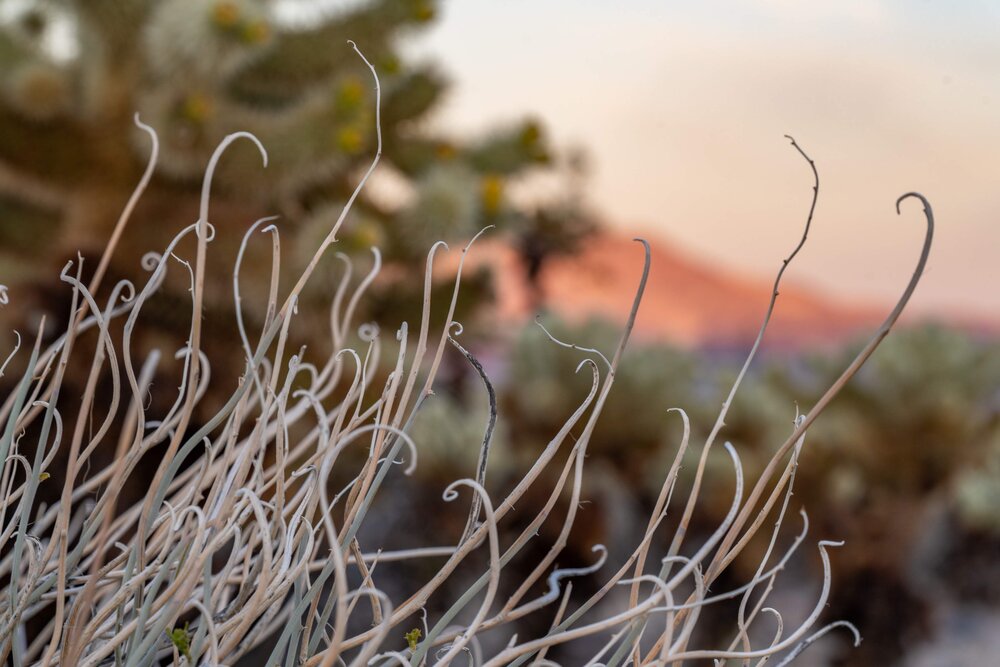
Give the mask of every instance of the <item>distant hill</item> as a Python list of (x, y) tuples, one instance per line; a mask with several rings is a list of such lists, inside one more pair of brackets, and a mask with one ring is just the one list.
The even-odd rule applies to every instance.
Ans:
[[(649, 239), (653, 253), (648, 285), (636, 323), (636, 336), (648, 339), (664, 339), (690, 347), (743, 345), (755, 339), (773, 287), (769, 279), (748, 277), (698, 261), (663, 240)], [(589, 240), (577, 255), (554, 260), (542, 271), (543, 306), (572, 321), (597, 316), (623, 322), (627, 316), (642, 268), (643, 247), (624, 234), (606, 229)], [(783, 285), (766, 340), (769, 347), (799, 347), (841, 343), (878, 325), (888, 311), (888, 307), (847, 304), (823, 293), (796, 284), (793, 265)], [(474, 250), (469, 260), (474, 264), (488, 263), (496, 267), (498, 316), (504, 322), (519, 322), (533, 318), (534, 310), (515, 252), (502, 244), (494, 241)]]

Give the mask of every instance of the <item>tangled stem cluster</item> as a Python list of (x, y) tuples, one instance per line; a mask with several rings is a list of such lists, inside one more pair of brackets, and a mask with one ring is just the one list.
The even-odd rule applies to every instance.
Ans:
[[(173, 660), (175, 664), (232, 665), (254, 648), (270, 647), (266, 665), (448, 665), (551, 665), (550, 649), (574, 641), (596, 648), (588, 665), (663, 665), (702, 660), (751, 662), (778, 655), (785, 665), (823, 634), (846, 622), (815, 628), (831, 587), (828, 549), (838, 543), (817, 541), (824, 577), (813, 609), (798, 626), (786, 631), (780, 612), (765, 605), (776, 577), (807, 536), (808, 518), (790, 545), (778, 546), (807, 429), (889, 332), (920, 278), (930, 246), (934, 218), (924, 197), (910, 193), (924, 204), (928, 230), (917, 268), (898, 304), (869, 343), (812, 410), (799, 418), (756, 482), (746, 485), (737, 449), (725, 442), (735, 481), (728, 514), (702, 544), (685, 543), (709, 455), (741, 381), (760, 344), (776, 300), (781, 276), (806, 239), (818, 195), (818, 174), (806, 154), (816, 180), (806, 231), (779, 274), (761, 331), (700, 453), (693, 484), (668, 541), (662, 536), (691, 430), (683, 410), (684, 433), (641, 541), (617, 554), (625, 563), (615, 572), (600, 574), (608, 549), (596, 545), (597, 561), (591, 568), (553, 569), (578, 516), (588, 442), (610, 391), (642, 298), (649, 267), (649, 246), (628, 322), (612, 355), (551, 339), (582, 353), (579, 368), (592, 376), (591, 390), (511, 488), (489, 489), (486, 477), (496, 406), (489, 380), (474, 356), (455, 341), (462, 327), (452, 320), (461, 280), (460, 264), (444, 326), (432, 333), (429, 315), (433, 262), (443, 243), (428, 253), (422, 314), (415, 338), (405, 322), (397, 331), (398, 353), (382, 386), (375, 385), (382, 343), (376, 328), (364, 326), (353, 336), (356, 307), (379, 270), (378, 251), (371, 272), (354, 282), (349, 261), (329, 310), (331, 354), (323, 360), (287, 350), (299, 295), (347, 216), (353, 197), (291, 290), (279, 299), (279, 230), (268, 217), (250, 226), (236, 261), (232, 289), (246, 368), (228, 399), (210, 418), (194, 418), (210, 384), (210, 361), (200, 347), (206, 252), (214, 234), (208, 205), (213, 172), (227, 145), (242, 138), (255, 142), (266, 164), (266, 151), (252, 135), (238, 132), (221, 143), (205, 173), (200, 217), (160, 253), (142, 258), (150, 277), (140, 289), (122, 280), (101, 303), (97, 296), (113, 250), (156, 165), (157, 134), (137, 120), (153, 141), (149, 165), (88, 284), (80, 261), (67, 264), (60, 277), (73, 293), (68, 330), (52, 342), (44, 340), (44, 323), (31, 347), (23, 375), (0, 408), (0, 663), (18, 665), (143, 666)], [(363, 528), (376, 496), (403, 462), (406, 475), (416, 468), (421, 445), (408, 435), (413, 419), (430, 395), (449, 340), (480, 374), (492, 402), (475, 476), (454, 481), (444, 492), (444, 502), (471, 502), (458, 543), (399, 551), (362, 549)], [(184, 377), (172, 407), (164, 414), (150, 415), (144, 399), (160, 368), (160, 354), (134, 359), (131, 333), (171, 267), (185, 272), (192, 286), (190, 337), (176, 356)], [(259, 234), (270, 236), (274, 250), (265, 322), (260, 332), (248, 331), (241, 314), (240, 274), (245, 248)], [(570, 498), (555, 541), (506, 601), (497, 596), (505, 569), (532, 540), (566, 494)], [(410, 632), (408, 623), (478, 549), (489, 554), (486, 569), (439, 617)], [(740, 600), (730, 645), (705, 648), (691, 645), (701, 610), (720, 601)], [(377, 564), (418, 559), (434, 564), (426, 580), (412, 581), (410, 597), (392, 600), (378, 585)], [(543, 506), (512, 542), (502, 545), (499, 527), (559, 460), (561, 468)], [(713, 583), (759, 532), (768, 544), (752, 579), (734, 590), (709, 592)], [(492, 655), (484, 655), (480, 637), (508, 629), (528, 614), (549, 614), (550, 631), (534, 638), (513, 637)], [(154, 447), (165, 451), (144, 499), (129, 508), (119, 502), (120, 491)], [(61, 396), (66, 368), (73, 354), (92, 362), (82, 396)], [(570, 600), (572, 577), (600, 575), (604, 584), (585, 601)], [(628, 587), (628, 604), (618, 612), (595, 615), (600, 603), (616, 587)], [(39, 486), (49, 478), (61, 487), (60, 501), (47, 507), (37, 501)], [(331, 493), (331, 473), (360, 460), (347, 488)], [(753, 644), (750, 627), (766, 616), (775, 626), (772, 641)], [(348, 621), (359, 604), (371, 609), (372, 626), (359, 629)], [(197, 245), (193, 263), (175, 255), (179, 242), (193, 236)], [(93, 470), (90, 459), (98, 448), (115, 449), (110, 465)], [(64, 471), (49, 470), (58, 453), (68, 460)], [(377, 164), (382, 142), (377, 155), (355, 191), (355, 197)], [(669, 542), (664, 554), (649, 567), (651, 552)], [(96, 333), (96, 348), (83, 345), (85, 332)], [(363, 457), (343, 456), (351, 448), (367, 450)], [(545, 594), (529, 597), (542, 581)], [(109, 396), (97, 389), (106, 380)]]

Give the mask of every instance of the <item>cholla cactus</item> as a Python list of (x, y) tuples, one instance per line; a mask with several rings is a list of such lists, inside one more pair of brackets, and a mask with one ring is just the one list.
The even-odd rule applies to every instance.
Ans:
[[(361, 43), (383, 76), (382, 138), (400, 197), (361, 196), (353, 208), (361, 223), (344, 228), (342, 252), (379, 243), (385, 260), (414, 270), (429, 242), (462, 240), (489, 223), (514, 231), (527, 228), (542, 212), (514, 206), (504, 185), (555, 161), (540, 125), (532, 120), (519, 121), (476, 140), (460, 140), (422, 127), (446, 88), (445, 78), (435, 65), (409, 62), (400, 55), (400, 36), (425, 28), (436, 17), (436, 0), (376, 0), (320, 10), (300, 2), (292, 13), (273, 0), (80, 0), (0, 1), (0, 111), (0, 270), (19, 279), (21, 300), (31, 296), (25, 287), (46, 284), (51, 271), (80, 251), (89, 259), (98, 258), (120, 205), (142, 173), (146, 138), (131, 125), (134, 111), (160, 131), (159, 172), (150, 183), (138, 213), (149, 223), (124, 235), (122, 256), (130, 257), (165, 243), (197, 211), (199, 174), (220, 139), (237, 130), (250, 130), (270, 148), (266, 181), (242, 147), (235, 148), (242, 158), (218, 165), (215, 223), (230, 258), (243, 229), (263, 215), (278, 214), (286, 239), (310, 228), (333, 207), (339, 213), (354, 177), (374, 148), (375, 100), (365, 72), (346, 44), (349, 38)], [(225, 293), (209, 289), (205, 298), (213, 310), (228, 310)], [(136, 279), (133, 264), (112, 259), (111, 274)], [(209, 286), (227, 283), (228, 276), (209, 267)], [(247, 303), (245, 316), (258, 325), (265, 315)], [(268, 255), (251, 246), (249, 259), (266, 261)], [(49, 313), (65, 305), (38, 298)], [(301, 298), (327, 298), (328, 292), (309, 290)], [(183, 300), (168, 283), (163, 289), (176, 301)]]
[[(693, 359), (679, 350), (666, 346), (638, 342), (631, 347), (630, 354), (622, 360), (616, 379), (616, 388), (604, 407), (605, 420), (596, 427), (590, 452), (606, 457), (620, 460), (645, 461), (662, 445), (672, 418), (661, 406), (685, 406), (693, 386), (698, 380)], [(619, 334), (615, 325), (598, 320), (590, 320), (579, 326), (570, 326), (554, 317), (546, 316), (522, 331), (515, 342), (511, 354), (509, 385), (514, 386), (506, 406), (516, 417), (521, 437), (529, 441), (532, 431), (540, 436), (558, 425), (558, 416), (570, 408), (573, 398), (588, 387), (585, 378), (577, 377), (568, 385), (565, 378), (571, 375), (579, 360), (579, 351), (554, 348), (548, 334), (562, 340), (587, 341), (588, 345), (600, 349), (611, 349)], [(692, 415), (696, 424), (698, 415)]]
[(1000, 504), (1000, 491), (997, 486), (1000, 479), (1000, 436), (994, 435), (986, 448), (984, 460), (979, 466), (964, 471), (956, 481), (955, 490), (957, 508), (961, 517), (971, 525), (991, 531), (995, 534), (1000, 533), (1000, 519), (995, 510)]
[[(388, 477), (417, 466), (421, 445), (410, 436), (412, 422), (431, 393), (449, 339), (490, 385), (474, 357), (459, 346), (454, 311), (462, 266), (442, 329), (430, 327), (428, 295), (418, 327), (400, 326), (391, 374), (377, 387), (373, 371), (383, 347), (377, 328), (361, 327), (358, 345), (349, 333), (370, 278), (342, 282), (330, 306), (330, 355), (293, 353), (287, 345), (302, 293), (324, 252), (334, 244), (354, 196), (284, 298), (273, 283), (260, 332), (248, 327), (242, 317), (238, 260), (232, 287), (245, 370), (209, 419), (197, 423), (194, 416), (210, 382), (202, 326), (209, 244), (218, 236), (208, 204), (213, 175), (228, 145), (245, 138), (267, 156), (253, 134), (228, 135), (208, 161), (198, 217), (159, 253), (143, 257), (149, 276), (140, 288), (121, 280), (101, 304), (97, 296), (112, 252), (145, 180), (121, 216), (92, 281), (82, 281), (80, 262), (67, 263), (60, 276), (72, 293), (67, 333), (49, 342), (38, 332), (19, 381), (1, 408), (0, 461), (0, 660), (22, 665), (149, 665), (173, 658), (175, 664), (232, 665), (253, 648), (267, 645), (267, 665), (450, 664), (457, 658), (489, 666), (554, 663), (545, 655), (566, 643), (592, 643), (592, 663), (661, 665), (701, 659), (749, 659), (783, 654), (784, 665), (837, 624), (813, 631), (830, 590), (828, 541), (817, 542), (825, 576), (814, 608), (798, 626), (784, 630), (779, 612), (763, 606), (778, 573), (805, 538), (805, 530), (784, 549), (777, 545), (807, 429), (893, 326), (923, 271), (929, 249), (930, 232), (910, 286), (873, 339), (780, 445), (747, 494), (738, 452), (726, 442), (735, 480), (730, 508), (720, 525), (699, 545), (687, 545), (686, 532), (709, 451), (722, 426), (739, 377), (702, 449), (696, 480), (667, 547), (661, 536), (680, 464), (690, 442), (685, 433), (639, 544), (594, 546), (601, 555), (592, 567), (560, 570), (554, 566), (578, 517), (588, 445), (613, 386), (649, 273), (649, 251), (627, 324), (611, 354), (577, 348), (585, 356), (578, 369), (591, 377), (590, 387), (531, 465), (509, 488), (493, 488), (486, 475), (496, 410), (492, 400), (475, 470), (444, 488), (445, 504), (472, 495), (463, 533), (453, 545), (394, 550), (391, 544), (369, 544), (365, 521)], [(132, 336), (152, 295), (162, 286), (171, 266), (191, 285), (190, 335), (176, 357), (185, 370), (176, 400), (164, 414), (150, 414), (144, 398), (157, 373), (161, 356), (133, 357)], [(703, 607), (740, 597), (731, 645), (697, 648), (693, 634)], [(751, 581), (731, 591), (708, 590), (764, 525), (772, 526), (768, 548)], [(558, 524), (559, 537), (505, 601), (500, 598), (500, 578), (548, 520)], [(412, 621), (478, 549), (488, 553), (486, 569), (416, 633)], [(520, 519), (515, 539), (501, 545), (499, 526), (516, 520), (518, 502), (547, 478), (545, 470), (562, 465), (543, 511)], [(389, 562), (414, 560), (433, 562), (427, 577), (406, 581), (407, 593), (394, 600), (378, 585)], [(145, 497), (131, 507), (119, 502), (122, 486), (157, 446), (164, 449)], [(86, 389), (79, 395), (61, 395), (66, 364), (80, 354), (91, 362)], [(605, 584), (588, 599), (571, 603), (567, 579), (600, 572)], [(536, 638), (511, 635), (517, 621), (530, 614), (550, 614), (551, 630)], [(585, 615), (619, 585), (630, 590), (626, 608), (595, 617)], [(765, 613), (778, 618), (779, 634), (761, 644), (752, 630)], [(47, 507), (37, 503), (41, 483), (61, 487), (59, 502)], [(101, 447), (116, 451), (108, 466), (87, 470)], [(625, 563), (614, 572), (600, 571), (610, 548)], [(279, 234), (262, 220), (245, 238)], [(563, 493), (570, 497), (565, 517), (550, 516)], [(508, 636), (483, 656), (481, 637)], [(530, 599), (532, 587), (547, 577), (547, 593)], [(179, 253), (183, 239), (194, 241), (191, 259)], [(377, 156), (354, 191), (359, 192), (379, 161)], [(333, 478), (349, 480), (345, 488), (331, 492)], [(52, 467), (56, 455), (66, 455), (65, 470)], [(107, 395), (97, 391), (101, 378), (111, 385)], [(929, 231), (934, 224), (924, 200)]]

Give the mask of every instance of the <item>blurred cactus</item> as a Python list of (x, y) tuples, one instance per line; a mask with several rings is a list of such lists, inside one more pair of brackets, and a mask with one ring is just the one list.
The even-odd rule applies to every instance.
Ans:
[[(485, 398), (478, 396), (468, 402), (476, 405), (467, 405), (458, 397), (441, 394), (428, 401), (415, 420), (411, 434), (415, 442), (420, 442), (420, 476), (437, 484), (442, 482), (447, 483), (460, 475), (471, 476), (475, 473), (480, 452), (476, 444), (481, 441), (489, 416)], [(505, 431), (505, 424), (501, 424), (499, 430), (493, 434), (489, 460), (491, 474), (500, 478), (510, 473), (514, 468)]]
[[(799, 491), (820, 522), (865, 521), (865, 513), (890, 503), (919, 513), (924, 503), (944, 497), (957, 514), (976, 528), (996, 528), (996, 490), (1000, 488), (1000, 356), (995, 345), (943, 327), (927, 326), (901, 330), (889, 339), (810, 431), (808, 457), (815, 465), (800, 474), (805, 481)], [(615, 390), (605, 408), (609, 432), (595, 431), (590, 453), (613, 460), (623, 473), (642, 475), (652, 455), (661, 451), (672, 455), (672, 444), (680, 435), (680, 420), (669, 416), (667, 408), (682, 408), (690, 415), (693, 441), (705, 437), (713, 423), (712, 409), (722, 399), (736, 369), (704, 352), (679, 350), (663, 343), (637, 343), (622, 359)], [(855, 351), (847, 348), (843, 355), (773, 357), (745, 379), (745, 392), (730, 407), (723, 436), (739, 447), (745, 467), (755, 473), (767, 462), (774, 445), (790, 433), (798, 405), (812, 405)], [(569, 377), (581, 359), (595, 355), (557, 346), (534, 324), (520, 334), (513, 349), (502, 401), (517, 416), (518, 432), (511, 436), (515, 442), (532, 443), (532, 433), (544, 433), (556, 415), (569, 411), (586, 390), (586, 377), (577, 383), (553, 382), (551, 377)], [(559, 340), (604, 350), (610, 349), (614, 328), (597, 320), (578, 325), (545, 321), (548, 330)]]
[[(489, 223), (520, 235), (527, 228), (565, 225), (568, 239), (576, 237), (569, 211), (554, 224), (552, 210), (520, 208), (508, 200), (507, 184), (536, 167), (548, 168), (557, 163), (539, 122), (529, 119), (498, 129), (479, 140), (461, 141), (420, 127), (441, 98), (447, 81), (434, 64), (409, 62), (400, 52), (401, 37), (427, 25), (438, 14), (435, 0), (379, 0), (323, 9), (300, 3), (293, 8), (268, 0), (41, 0), (35, 3), (0, 0), (0, 256), (0, 269), (15, 298), (26, 299), (39, 278), (81, 249), (86, 257), (101, 247), (144, 167), (149, 145), (132, 123), (135, 111), (161, 134), (159, 169), (135, 217), (154, 221), (128, 230), (111, 275), (126, 278), (137, 271), (132, 258), (163, 243), (196, 218), (200, 176), (215, 145), (228, 133), (245, 129), (257, 135), (270, 151), (270, 164), (265, 173), (243, 145), (218, 166), (212, 216), (220, 243), (237, 244), (242, 230), (263, 214), (278, 211), (283, 235), (318, 232), (352, 191), (358, 169), (368, 163), (375, 148), (374, 97), (370, 76), (346, 42), (354, 39), (375, 65), (382, 80), (383, 173), (397, 197), (362, 195), (337, 249), (366, 255), (375, 243), (386, 252), (385, 261), (405, 266), (424, 255), (433, 240), (460, 241)], [(247, 262), (269, 261), (268, 243), (251, 244)], [(206, 294), (216, 311), (225, 313), (228, 291)], [(227, 285), (232, 263), (214, 268), (218, 285)], [(267, 280), (267, 271), (245, 273), (247, 281)], [(395, 298), (399, 283), (382, 293)], [(248, 302), (247, 316), (259, 315)], [(235, 258), (235, 244), (225, 254)]]
[[(1000, 538), (1000, 352), (996, 344), (941, 326), (921, 326), (894, 332), (809, 431), (794, 500), (808, 509), (815, 531), (842, 536), (853, 548), (833, 565), (841, 586), (832, 596), (830, 617), (848, 616), (857, 621), (868, 639), (855, 654), (860, 664), (891, 664), (903, 654), (906, 638), (929, 629), (928, 578), (934, 578), (936, 594), (977, 601), (987, 595), (981, 582), (997, 578), (996, 546)], [(692, 445), (681, 466), (678, 489), (689, 489), (702, 443), (735, 372), (724, 355), (675, 349), (663, 343), (635, 343), (623, 357), (604, 413), (607, 430), (597, 429), (591, 441), (590, 456), (619, 475), (620, 487), (634, 493), (630, 501), (651, 506), (659, 489), (658, 475), (669, 467), (680, 438), (681, 419), (666, 412), (671, 406), (685, 409), (691, 421)], [(788, 436), (798, 407), (812, 405), (857, 350), (847, 348), (841, 355), (775, 355), (751, 371), (728, 413), (722, 436), (736, 445), (748, 474), (759, 475), (778, 444)], [(580, 359), (594, 354), (558, 347), (533, 325), (522, 332), (512, 354), (509, 378), (501, 390), (501, 402), (513, 416), (510, 441), (534, 450), (557, 415), (565, 414), (586, 391), (586, 378), (577, 383), (553, 382), (552, 377), (568, 377)], [(695, 530), (714, 525), (727, 511), (724, 489), (714, 485), (724, 461), (715, 451), (710, 456), (702, 500), (694, 515)], [(611, 327), (596, 321), (574, 326), (545, 320), (546, 327), (561, 341), (611, 351)], [(962, 549), (983, 557), (965, 578), (952, 562)], [(887, 615), (870, 600), (891, 600), (901, 608)], [(750, 554), (766, 545), (750, 545)]]
[(1000, 432), (994, 434), (980, 465), (971, 467), (960, 474), (955, 485), (955, 498), (958, 514), (965, 522), (973, 527), (1000, 535), (1000, 467)]
[[(649, 455), (665, 444), (669, 426), (674, 420), (666, 410), (687, 404), (686, 397), (694, 382), (695, 365), (692, 356), (666, 345), (636, 343), (622, 360), (616, 376), (615, 392), (610, 394), (604, 407), (608, 426), (598, 424), (591, 440), (591, 455), (608, 457), (622, 464), (633, 465), (635, 473), (645, 470)], [(557, 346), (539, 327), (532, 325), (521, 332), (511, 354), (510, 376), (506, 385), (511, 389), (504, 403), (513, 416), (511, 421), (527, 431), (515, 440), (535, 449), (539, 443), (527, 434), (537, 432), (540, 439), (558, 416), (571, 412), (588, 391), (591, 380), (587, 371), (573, 372), (584, 358), (593, 358), (603, 371), (603, 362), (594, 354)], [(612, 350), (617, 336), (615, 325), (594, 319), (576, 327), (547, 317), (543, 324), (556, 339), (602, 350)]]
[[(962, 471), (972, 467), (984, 469), (991, 440), (1000, 430), (997, 397), (1000, 362), (994, 345), (979, 342), (962, 333), (935, 326), (904, 330), (891, 338), (832, 406), (826, 419), (811, 433), (815, 456), (822, 458), (832, 474), (827, 488), (818, 481), (814, 491), (835, 502), (868, 504), (883, 494), (923, 498), (941, 490), (950, 493)], [(857, 478), (841, 487), (858, 490), (843, 496), (837, 492), (837, 476)], [(792, 386), (793, 391), (808, 392), (807, 386)], [(832, 365), (819, 375), (831, 375)]]

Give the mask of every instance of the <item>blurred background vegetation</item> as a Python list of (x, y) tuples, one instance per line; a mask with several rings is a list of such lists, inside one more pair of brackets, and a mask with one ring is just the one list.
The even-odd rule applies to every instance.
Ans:
[[(365, 271), (378, 246), (387, 265), (361, 318), (379, 320), (388, 332), (417, 316), (423, 258), (434, 241), (462, 242), (488, 224), (516, 252), (529, 292), (539, 301), (538, 278), (550, 257), (571, 253), (596, 226), (580, 193), (581, 160), (573, 150), (557, 151), (536, 119), (513, 119), (478, 138), (456, 137), (432, 131), (426, 121), (447, 90), (446, 69), (405, 58), (403, 43), (436, 19), (439, 9), (433, 0), (380, 0), (299, 20), (281, 17), (270, 0), (9, 0), (0, 3), (0, 270), (12, 300), (1, 316), (6, 327), (29, 331), (42, 313), (65, 323), (69, 293), (55, 278), (65, 261), (81, 251), (92, 268), (145, 165), (149, 142), (131, 121), (136, 110), (162, 141), (159, 169), (112, 264), (110, 278), (142, 280), (138, 259), (196, 220), (201, 174), (214, 147), (227, 133), (249, 129), (268, 147), (272, 164), (264, 171), (248, 147), (235, 147), (217, 172), (211, 219), (218, 231), (209, 276), (208, 350), (216, 368), (238, 368), (243, 359), (232, 351), (231, 270), (241, 235), (255, 219), (278, 213), (287, 273), (295, 273), (326, 233), (374, 151), (374, 93), (369, 73), (346, 44), (354, 39), (378, 70), (382, 84), (384, 152), (379, 181), (359, 201), (336, 246)], [(959, 615), (1000, 609), (1000, 344), (936, 325), (896, 332), (810, 431), (798, 475), (796, 500), (810, 511), (814, 538), (847, 539), (848, 547), (835, 555), (834, 592), (827, 619), (848, 618), (866, 635), (861, 650), (830, 653), (844, 664), (888, 665), (907, 659), (907, 653)], [(732, 354), (645, 341), (630, 349), (592, 442), (586, 529), (578, 531), (567, 559), (589, 562), (593, 543), (632, 542), (642, 529), (679, 438), (679, 418), (667, 408), (684, 408), (692, 418), (694, 446), (707, 434), (738, 364)], [(474, 339), (476, 309), (488, 305), (495, 283), (486, 268), (468, 278), (459, 319), (471, 324), (472, 347), (496, 374), (501, 421), (491, 462), (491, 481), (498, 484), (531, 461), (589, 387), (574, 371), (581, 353), (554, 346), (537, 327)], [(797, 405), (806, 411), (850, 359), (844, 353), (772, 352), (754, 371), (730, 413), (724, 436), (737, 446), (751, 478), (790, 429)], [(479, 377), (457, 356), (449, 359), (440, 393), (420, 417), (414, 434), (423, 451), (417, 481), (432, 508), (444, 484), (473, 470), (486, 413)], [(155, 301), (156, 324), (141, 332), (144, 346), (177, 345), (188, 332), (187, 284), (180, 281)], [(699, 531), (717, 524), (729, 501), (731, 474), (722, 458), (711, 468), (695, 522)], [(611, 352), (619, 329), (601, 321), (572, 325), (548, 321), (557, 337)], [(302, 318), (331, 297), (343, 270), (331, 255), (305, 298)], [(561, 186), (546, 199), (525, 203), (509, 193), (538, 174), (558, 175)], [(317, 310), (313, 326), (301, 326), (302, 343), (326, 344), (325, 312)], [(246, 295), (264, 290), (270, 270), (244, 271)], [(245, 266), (270, 262), (268, 244), (252, 244)], [(245, 300), (248, 325), (257, 327), (264, 316)], [(427, 530), (461, 531), (433, 521)], [(384, 503), (380, 510), (391, 522), (394, 510)], [(799, 580), (807, 586), (817, 573), (805, 572)]]
[[(370, 73), (346, 42), (357, 41), (381, 78), (384, 154), (378, 182), (358, 202), (336, 248), (368, 264), (373, 245), (382, 251), (389, 278), (378, 283), (368, 317), (419, 308), (419, 286), (406, 271), (419, 263), (435, 241), (460, 242), (490, 224), (514, 238), (532, 277), (550, 255), (568, 251), (591, 224), (569, 191), (521, 208), (506, 197), (510, 186), (540, 170), (570, 174), (579, 162), (556, 154), (539, 122), (528, 117), (509, 121), (481, 137), (462, 139), (427, 130), (425, 121), (447, 90), (446, 76), (435, 63), (409, 62), (402, 54), (402, 43), (435, 19), (438, 10), (433, 0), (390, 0), (354, 4), (350, 10), (329, 11), (306, 22), (279, 16), (275, 2), (260, 0), (126, 0), (7, 2), (0, 37), (0, 268), (21, 300), (31, 298), (48, 308), (50, 277), (71, 257), (98, 257), (121, 209), (145, 168), (149, 139), (133, 125), (134, 112), (160, 133), (160, 166), (111, 269), (111, 277), (136, 277), (140, 255), (165, 245), (178, 230), (196, 220), (202, 170), (215, 147), (228, 133), (244, 130), (256, 134), (269, 150), (269, 168), (262, 170), (252, 148), (238, 145), (217, 170), (211, 217), (224, 258), (209, 274), (209, 309), (231, 322), (231, 259), (247, 226), (260, 217), (275, 214), (285, 239), (286, 275), (298, 269), (329, 230), (375, 149), (374, 89)], [(184, 295), (170, 292), (161, 299), (165, 322), (185, 326)], [(329, 300), (339, 265), (331, 258), (307, 298)], [(481, 275), (468, 280), (469, 303), (481, 303), (489, 297), (489, 278)], [(247, 294), (267, 288), (268, 271), (248, 272)], [(248, 263), (270, 261), (267, 244), (251, 244)], [(263, 316), (246, 305), (250, 325)]]

